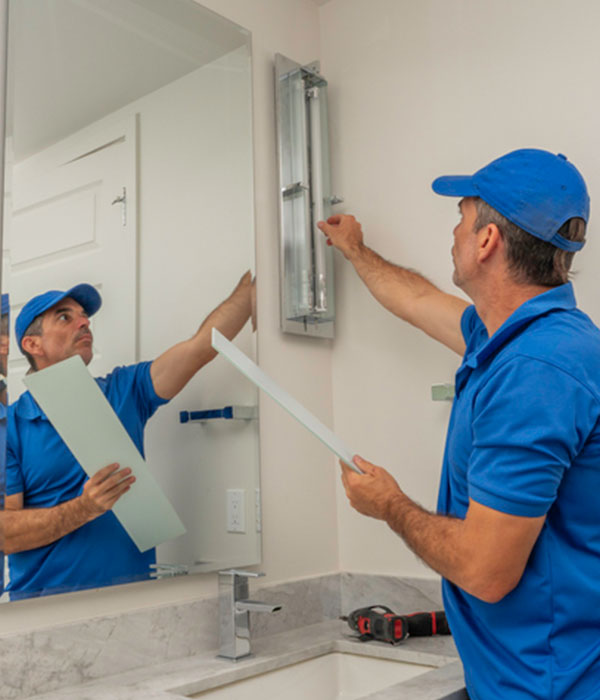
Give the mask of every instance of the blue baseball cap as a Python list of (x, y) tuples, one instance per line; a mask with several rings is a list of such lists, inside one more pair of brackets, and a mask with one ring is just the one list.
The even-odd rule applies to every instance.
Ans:
[(36, 318), (65, 298), (71, 298), (81, 305), (89, 317), (95, 314), (101, 306), (102, 302), (101, 296), (92, 285), (81, 283), (66, 291), (51, 290), (34, 297), (24, 305), (15, 322), (15, 330), (18, 346), (22, 351), (21, 342), (27, 329)]
[(581, 249), (585, 243), (568, 240), (557, 232), (565, 222), (576, 216), (587, 222), (589, 218), (590, 201), (585, 182), (578, 170), (563, 155), (537, 149), (519, 149), (511, 152), (493, 161), (473, 174), (438, 177), (432, 184), (433, 190), (439, 195), (466, 197), (479, 197), (513, 223), (525, 231), (566, 251), (574, 252)]

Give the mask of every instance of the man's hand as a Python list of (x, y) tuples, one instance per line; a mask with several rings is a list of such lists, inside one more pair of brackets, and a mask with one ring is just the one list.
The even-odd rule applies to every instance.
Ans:
[(249, 270), (243, 274), (238, 283), (228, 298), (225, 303), (235, 306), (239, 313), (242, 317), (251, 318), (252, 330), (256, 331), (256, 290), (255, 279)]
[(362, 514), (374, 518), (387, 521), (390, 515), (390, 510), (394, 501), (394, 496), (402, 492), (395, 480), (386, 470), (371, 463), (355, 455), (352, 461), (365, 473), (361, 475), (351, 469), (340, 460), (340, 464), (342, 468), (342, 481), (348, 498), (352, 507)]
[(352, 215), (334, 215), (328, 218), (326, 222), (321, 221), (317, 223), (318, 228), (327, 236), (327, 245), (333, 245), (343, 253), (346, 258), (350, 260), (355, 252), (360, 250), (363, 243), (363, 235), (361, 225)]
[(113, 463), (99, 470), (85, 483), (82, 494), (79, 498), (82, 506), (92, 520), (110, 510), (120, 497), (129, 490), (135, 479), (131, 474), (131, 468), (120, 469), (119, 463)]
[(238, 283), (230, 295), (229, 299), (244, 308), (248, 313), (250, 315), (252, 308), (252, 292), (254, 284), (251, 273), (249, 270), (243, 274)]

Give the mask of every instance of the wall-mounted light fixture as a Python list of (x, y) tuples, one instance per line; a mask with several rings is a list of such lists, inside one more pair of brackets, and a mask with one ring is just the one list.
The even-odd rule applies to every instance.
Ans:
[(327, 81), (320, 75), (318, 62), (303, 66), (277, 53), (275, 60), (275, 85), (279, 171), (281, 328), (285, 332), (333, 339), (335, 314), (333, 252), (327, 245), (325, 237), (316, 226), (317, 221), (326, 219), (331, 214), (331, 205), (343, 201), (331, 195), (327, 105)]

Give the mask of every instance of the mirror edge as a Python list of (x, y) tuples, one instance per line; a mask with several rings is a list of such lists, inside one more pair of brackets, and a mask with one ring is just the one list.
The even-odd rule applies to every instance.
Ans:
[[(4, 193), (5, 168), (6, 110), (7, 84), (8, 23), (8, 0), (0, 0), (0, 192)], [(0, 595), (4, 589), (4, 525), (2, 517), (0, 521)], [(4, 194), (0, 199), (0, 290), (2, 286), (3, 219), (4, 211)], [(4, 512), (5, 480), (5, 459), (0, 459), (0, 513)], [(4, 418), (2, 430), (5, 439), (6, 420)]]

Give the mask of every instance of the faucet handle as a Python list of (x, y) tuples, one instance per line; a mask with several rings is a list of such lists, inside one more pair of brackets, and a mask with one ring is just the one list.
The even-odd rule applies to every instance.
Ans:
[(234, 569), (227, 570), (223, 570), (218, 572), (220, 576), (231, 575), (231, 576), (256, 577), (262, 577), (266, 575), (264, 572), (252, 572)]

